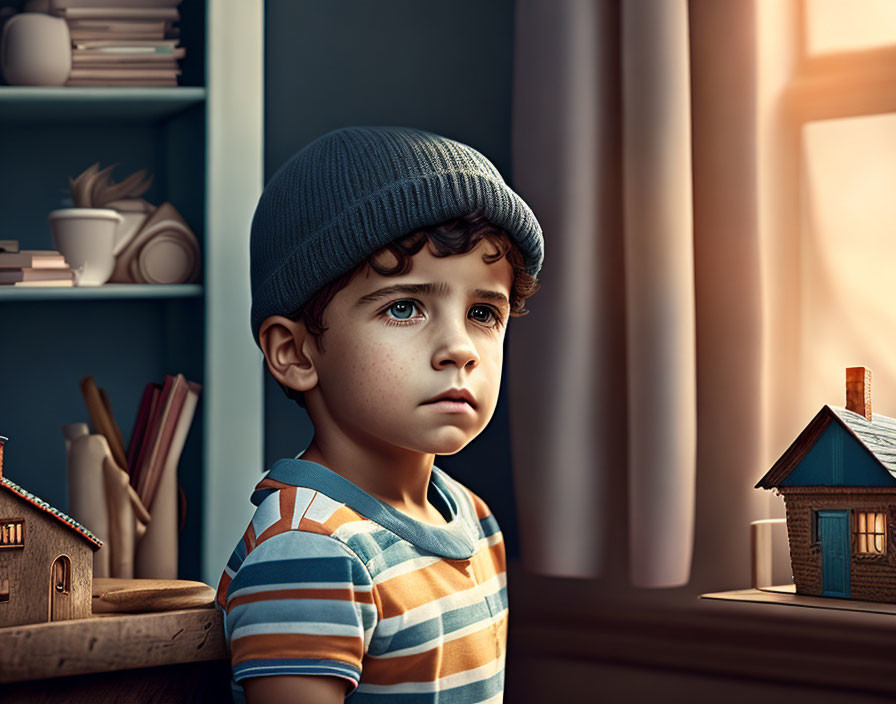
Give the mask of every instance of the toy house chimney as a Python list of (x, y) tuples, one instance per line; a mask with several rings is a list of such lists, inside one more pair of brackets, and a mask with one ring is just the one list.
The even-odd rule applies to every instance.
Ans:
[(868, 421), (872, 421), (871, 392), (871, 370), (863, 367), (846, 368), (846, 405), (847, 409), (865, 417)]

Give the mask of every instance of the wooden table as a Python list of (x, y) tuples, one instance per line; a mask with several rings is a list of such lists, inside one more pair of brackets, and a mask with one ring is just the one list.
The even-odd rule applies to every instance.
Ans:
[(212, 607), (143, 614), (102, 614), (86, 619), (0, 628), (0, 691), (3, 704), (56, 704), (65, 703), (165, 704), (179, 702), (230, 702), (229, 666), (220, 614)]

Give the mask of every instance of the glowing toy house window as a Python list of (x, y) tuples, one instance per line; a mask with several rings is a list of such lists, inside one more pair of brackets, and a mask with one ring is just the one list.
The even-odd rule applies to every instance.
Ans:
[(24, 519), (0, 519), (0, 549), (9, 548), (20, 548), (24, 546)]
[(859, 554), (882, 554), (886, 552), (886, 522), (883, 512), (856, 512), (856, 549)]

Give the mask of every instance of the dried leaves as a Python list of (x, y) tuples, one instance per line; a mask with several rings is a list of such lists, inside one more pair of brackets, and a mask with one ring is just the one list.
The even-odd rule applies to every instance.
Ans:
[(114, 183), (111, 179), (111, 173), (118, 164), (114, 164), (100, 171), (98, 161), (75, 179), (69, 179), (74, 207), (97, 208), (103, 208), (117, 200), (131, 198), (139, 198), (151, 185), (153, 176), (145, 180), (146, 168), (132, 174), (119, 183)]

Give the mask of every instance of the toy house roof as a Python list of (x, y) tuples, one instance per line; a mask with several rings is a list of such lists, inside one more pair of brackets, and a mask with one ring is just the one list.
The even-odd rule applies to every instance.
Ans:
[(69, 516), (63, 513), (38, 497), (32, 494), (5, 477), (0, 477), (0, 486), (59, 521), (88, 542), (94, 550), (99, 549), (104, 544), (92, 532)]
[(831, 423), (837, 423), (866, 449), (872, 458), (896, 480), (896, 419), (878, 414), (872, 414), (872, 421), (868, 421), (864, 416), (844, 408), (825, 405), (784, 453), (757, 484), (756, 488), (775, 488), (781, 485), (805, 457)]

